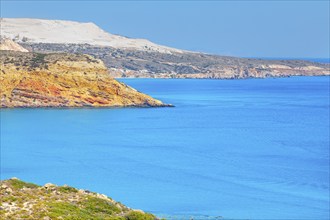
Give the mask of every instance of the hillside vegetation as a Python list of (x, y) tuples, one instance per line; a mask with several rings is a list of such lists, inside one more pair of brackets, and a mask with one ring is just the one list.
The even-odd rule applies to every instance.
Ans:
[(60, 219), (65, 220), (82, 220), (86, 219), (97, 220), (157, 220), (158, 218), (151, 214), (138, 210), (134, 210), (102, 194), (91, 192), (87, 190), (80, 190), (66, 185), (62, 186), (58, 186), (49, 183), (41, 186), (31, 183), (24, 182), (16, 178), (0, 181), (0, 219), (20, 219), (33, 220), (37, 219), (46, 220)]

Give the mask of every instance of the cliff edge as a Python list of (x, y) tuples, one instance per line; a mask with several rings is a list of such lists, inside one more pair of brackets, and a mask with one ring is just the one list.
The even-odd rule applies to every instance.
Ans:
[(89, 55), (60, 53), (52, 54), (47, 54), (11, 51), (1, 51), (0, 56), (0, 80), (1, 86), (0, 91), (2, 108), (21, 107), (126, 107), (130, 106), (139, 107), (158, 107), (169, 106), (124, 84), (117, 81), (110, 76), (107, 69), (101, 60), (96, 59)]

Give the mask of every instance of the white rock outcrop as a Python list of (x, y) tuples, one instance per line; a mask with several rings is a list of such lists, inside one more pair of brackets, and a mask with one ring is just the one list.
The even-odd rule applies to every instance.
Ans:
[(6, 38), (1, 38), (0, 41), (0, 50), (7, 50), (23, 52), (29, 52), (28, 50), (24, 48), (20, 45), (10, 39)]
[(145, 39), (137, 39), (129, 38), (118, 35), (111, 34), (103, 30), (93, 23), (89, 22), (85, 23), (61, 20), (47, 20), (41, 19), (19, 18), (1, 18), (0, 20), (1, 36), (16, 40), (18, 42), (51, 43), (56, 43), (67, 44), (71, 43), (78, 44), (87, 44), (101, 46), (108, 46), (116, 48), (130, 49), (146, 51), (153, 51), (163, 53), (181, 53), (184, 51), (177, 49), (155, 44)]

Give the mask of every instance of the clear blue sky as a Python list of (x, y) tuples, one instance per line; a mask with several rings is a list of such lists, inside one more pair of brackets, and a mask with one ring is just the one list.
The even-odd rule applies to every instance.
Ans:
[(206, 52), (216, 54), (250, 57), (284, 57), (307, 58), (324, 58), (329, 57), (329, 1), (237, 1), (233, 2), (227, 1), (159, 1), (155, 2), (147, 1), (69, 1), (1, 1), (1, 17), (22, 17), (69, 20), (88, 22), (93, 22), (108, 32), (135, 38), (146, 38), (156, 43), (182, 49)]

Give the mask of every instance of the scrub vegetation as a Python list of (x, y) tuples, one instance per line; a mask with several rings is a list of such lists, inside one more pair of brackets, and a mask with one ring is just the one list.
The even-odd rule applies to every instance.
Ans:
[(16, 178), (12, 178), (12, 179), (1, 181), (0, 190), (0, 219), (38, 219), (49, 220), (53, 219), (72, 220), (90, 219), (101, 220), (157, 220), (158, 218), (152, 214), (146, 213), (140, 210), (134, 210), (102, 194), (91, 192), (87, 190), (80, 190), (66, 185), (60, 186), (48, 183), (43, 186), (39, 186), (35, 184), (22, 181)]

